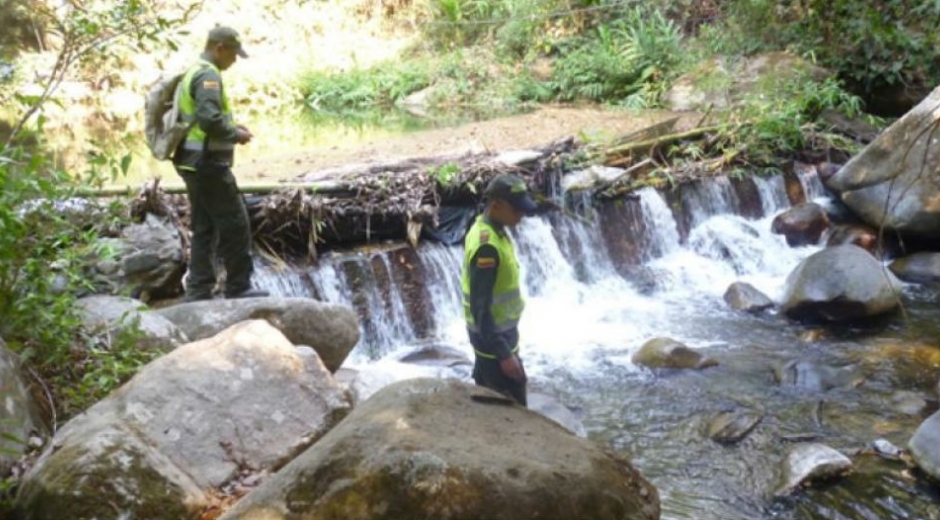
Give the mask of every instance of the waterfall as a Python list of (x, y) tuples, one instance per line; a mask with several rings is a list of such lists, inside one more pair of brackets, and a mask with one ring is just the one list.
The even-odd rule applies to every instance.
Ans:
[[(747, 280), (774, 298), (784, 276), (810, 249), (789, 249), (781, 236), (771, 234), (769, 219), (786, 205), (786, 191), (781, 177), (755, 180), (765, 218), (754, 222), (734, 214), (741, 204), (730, 180), (723, 178), (697, 183), (682, 193), (681, 205), (688, 212), (691, 223), (687, 240), (682, 244), (677, 218), (661, 193), (650, 187), (636, 192), (639, 224), (599, 220), (581, 200), (579, 216), (553, 215), (526, 219), (511, 232), (518, 253), (528, 306), (520, 329), (534, 372), (560, 362), (572, 367), (590, 364), (592, 350), (632, 349), (645, 338), (670, 329), (675, 337), (693, 337), (693, 332), (684, 330), (691, 320), (681, 312), (704, 313), (703, 309), (724, 305), (719, 299), (730, 282)], [(353, 355), (355, 364), (383, 358), (420, 341), (431, 340), (469, 350), (463, 321), (460, 282), (462, 247), (423, 242), (415, 253), (403, 245), (362, 253), (325, 255), (315, 267), (290, 270), (259, 266), (258, 285), (277, 295), (313, 297), (355, 308), (360, 316), (362, 338)], [(643, 264), (625, 272), (612, 258), (605, 242), (604, 225), (634, 227), (640, 235), (633, 240), (642, 249)], [(409, 273), (422, 289), (416, 292), (401, 274)], [(418, 260), (402, 268), (404, 251)], [(424, 316), (429, 323), (421, 333), (415, 321)]]
[(807, 203), (816, 199), (826, 197), (826, 190), (818, 174), (816, 167), (811, 165), (805, 165), (797, 164), (796, 173), (804, 192)]

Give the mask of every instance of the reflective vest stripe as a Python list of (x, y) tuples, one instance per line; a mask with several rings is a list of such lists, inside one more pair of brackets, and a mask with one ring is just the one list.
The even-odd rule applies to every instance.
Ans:
[[(488, 353), (480, 351), (481, 350), (474, 349), (475, 354), (478, 356), (489, 359), (494, 359), (492, 360), (499, 359), (495, 355)], [(517, 344), (511, 351), (512, 354), (517, 354), (519, 350), (519, 346)]]

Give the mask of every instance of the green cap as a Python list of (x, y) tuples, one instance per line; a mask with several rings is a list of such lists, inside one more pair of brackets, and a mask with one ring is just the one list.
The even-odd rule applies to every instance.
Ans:
[(491, 200), (500, 199), (508, 202), (519, 211), (526, 215), (532, 215), (537, 211), (538, 207), (529, 194), (528, 188), (525, 182), (519, 176), (508, 174), (504, 174), (496, 177), (490, 181), (484, 193), (487, 200)]
[(229, 27), (223, 26), (215, 26), (209, 33), (207, 40), (207, 44), (219, 43), (235, 49), (238, 56), (247, 59), (248, 55), (244, 50), (237, 31)]

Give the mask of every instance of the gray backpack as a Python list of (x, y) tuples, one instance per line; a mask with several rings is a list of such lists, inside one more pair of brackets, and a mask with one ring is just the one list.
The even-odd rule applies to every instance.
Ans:
[(185, 72), (168, 76), (161, 77), (149, 90), (145, 100), (145, 133), (147, 144), (155, 158), (161, 160), (171, 159), (177, 147), (192, 127), (193, 123), (187, 124), (180, 121), (180, 115), (178, 103), (178, 94)]

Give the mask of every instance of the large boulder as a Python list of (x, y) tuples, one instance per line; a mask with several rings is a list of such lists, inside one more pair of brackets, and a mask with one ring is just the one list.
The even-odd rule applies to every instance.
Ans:
[(177, 229), (169, 221), (148, 213), (144, 222), (128, 226), (122, 230), (121, 237), (116, 239), (103, 239), (98, 249), (109, 253), (93, 260), (89, 275), (99, 291), (114, 294), (124, 294), (131, 292), (141, 295), (141, 299), (176, 296), (182, 292), (182, 279), (185, 269), (183, 246)]
[(146, 366), (131, 381), (63, 427), (25, 478), (15, 506), (24, 518), (139, 518), (176, 520), (190, 518), (207, 504), (206, 490), (216, 488), (238, 476), (242, 469), (270, 470), (284, 464), (339, 422), (349, 410), (348, 398), (312, 351), (306, 356), (267, 322), (256, 320), (235, 325), (215, 337), (185, 345)]
[(26, 450), (30, 435), (43, 430), (37, 407), (21, 374), (20, 364), (16, 355), (7, 348), (4, 342), (0, 337), (0, 395), (2, 399), (0, 403), (0, 476), (5, 475)]
[(919, 467), (934, 479), (940, 481), (940, 412), (936, 412), (920, 425), (911, 439), (908, 446), (911, 454)]
[(823, 234), (829, 227), (830, 223), (826, 212), (823, 207), (815, 203), (803, 203), (787, 210), (776, 217), (772, 223), (772, 233), (784, 235), (789, 246), (793, 247), (817, 244)]
[(845, 321), (874, 316), (892, 311), (897, 308), (901, 285), (897, 278), (866, 251), (852, 244), (823, 249), (801, 262), (787, 278), (780, 308), (790, 318), (809, 321)]
[(670, 338), (655, 338), (646, 342), (632, 357), (632, 363), (654, 369), (702, 369), (718, 365), (718, 361), (708, 357), (682, 343)]
[(877, 139), (849, 161), (834, 175), (827, 180), (826, 186), (841, 194), (842, 201), (868, 224), (876, 228), (883, 225), (888, 229), (934, 238), (940, 233), (940, 187), (936, 182), (934, 167), (940, 160), (940, 146), (936, 146), (936, 133), (931, 130), (940, 115), (940, 88), (937, 88), (917, 106), (879, 135)]
[[(879, 246), (879, 234), (877, 230), (865, 225), (841, 224), (830, 228), (826, 240), (826, 246), (830, 247), (842, 245), (854, 245), (866, 250), (873, 255), (877, 253)], [(881, 249), (885, 249), (883, 245)]]
[(151, 311), (164, 317), (176, 325), (193, 341), (210, 337), (235, 324), (247, 320), (264, 319), (280, 331), (295, 345), (307, 345), (314, 349), (331, 372), (335, 372), (358, 342), (360, 333), (357, 318), (352, 309), (307, 298), (251, 298), (253, 299), (213, 300), (182, 304)]
[(146, 312), (147, 306), (138, 300), (120, 296), (96, 295), (81, 298), (77, 301), (86, 329), (98, 333), (105, 333), (115, 336), (123, 334), (140, 334), (138, 341), (141, 347), (168, 351), (190, 341), (185, 334), (174, 324), (164, 317), (158, 314)]
[(660, 515), (658, 492), (627, 461), (573, 435), (542, 416), (510, 403), (493, 391), (452, 380), (420, 379), (397, 383), (386, 388), (355, 409), (344, 422), (233, 507), (220, 520), (275, 518), (361, 519), (382, 518), (481, 518), (504, 519), (541, 518), (658, 519)]
[(929, 285), (940, 285), (940, 253), (928, 252), (922, 252), (903, 257), (895, 260), (889, 265), (889, 269), (900, 279), (907, 282)]

